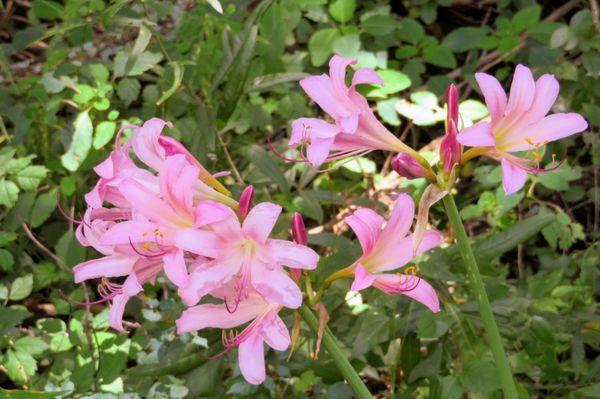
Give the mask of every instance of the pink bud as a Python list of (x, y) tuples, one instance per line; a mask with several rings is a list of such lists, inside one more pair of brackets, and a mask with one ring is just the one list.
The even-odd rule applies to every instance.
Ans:
[(292, 232), (294, 240), (298, 244), (307, 245), (307, 234), (304, 222), (302, 217), (300, 213), (296, 212), (293, 217), (292, 222)]
[(399, 153), (393, 157), (391, 164), (393, 169), (401, 176), (411, 179), (419, 178), (428, 176), (427, 171), (414, 159), (409, 155), (405, 153)]
[(450, 173), (454, 165), (460, 163), (462, 149), (460, 144), (457, 140), (458, 128), (458, 119), (459, 115), (458, 108), (458, 91), (455, 85), (451, 84), (446, 91), (447, 111), (446, 130), (446, 134), (440, 145), (440, 158), (444, 164), (444, 169), (446, 173)]
[(246, 217), (249, 211), (253, 204), (254, 189), (252, 185), (250, 185), (245, 188), (240, 197), (238, 205), (238, 213), (242, 221)]

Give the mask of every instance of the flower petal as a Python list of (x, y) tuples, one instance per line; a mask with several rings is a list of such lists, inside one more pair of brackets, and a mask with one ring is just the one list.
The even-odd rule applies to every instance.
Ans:
[(440, 233), (434, 230), (426, 230), (416, 251), (414, 249), (413, 235), (409, 235), (401, 239), (397, 238), (393, 240), (369, 257), (364, 260), (371, 272), (383, 272), (396, 269), (406, 265), (416, 256), (421, 254), (437, 246), (441, 243), (441, 238)]
[(242, 230), (247, 237), (250, 237), (259, 243), (265, 243), (275, 224), (282, 210), (281, 206), (268, 202), (263, 202), (251, 209), (243, 223)]
[(510, 90), (508, 101), (505, 112), (505, 116), (523, 114), (531, 107), (535, 94), (535, 82), (531, 70), (520, 64), (516, 68)]
[[(239, 272), (242, 265), (242, 261), (241, 257), (231, 256), (227, 258), (216, 260), (196, 269), (190, 274), (186, 285), (180, 287), (178, 291), (179, 295), (187, 306), (192, 306), (196, 304), (208, 293), (231, 280), (235, 274)], [(231, 300), (235, 298), (228, 298)]]
[(367, 68), (359, 68), (355, 73), (352, 80), (352, 87), (360, 84), (373, 84), (384, 85), (384, 81), (373, 69)]
[(131, 141), (133, 150), (138, 158), (147, 165), (155, 170), (160, 170), (165, 157), (165, 150), (159, 143), (159, 138), (163, 129), (165, 126), (172, 127), (171, 123), (162, 120), (158, 118), (152, 118), (144, 123), (141, 127), (135, 129)]
[(379, 237), (384, 220), (381, 216), (371, 209), (365, 208), (359, 208), (351, 215), (344, 219), (347, 224), (352, 228), (360, 243), (364, 254), (368, 254), (373, 248)]
[(154, 223), (141, 221), (124, 221), (113, 226), (102, 235), (99, 240), (101, 245), (111, 246), (112, 245), (129, 245), (132, 243), (139, 243), (154, 240), (153, 230), (158, 226)]
[(525, 183), (527, 178), (527, 171), (518, 167), (510, 162), (504, 158), (501, 159), (502, 173), (502, 182), (504, 191), (508, 195), (515, 193), (521, 189)]
[(289, 332), (286, 326), (278, 315), (276, 311), (270, 311), (260, 323), (260, 329), (262, 337), (271, 348), (280, 351), (286, 350), (290, 344), (290, 337)]
[(136, 258), (120, 255), (112, 255), (77, 264), (73, 269), (75, 283), (79, 283), (86, 280), (103, 277), (118, 277), (127, 275), (132, 272), (134, 263), (136, 262)]
[(236, 327), (246, 323), (257, 317), (265, 310), (266, 303), (256, 297), (252, 297), (239, 303), (234, 312), (230, 312), (224, 304), (204, 304), (191, 307), (183, 311), (181, 316), (176, 320), (177, 332), (181, 333), (199, 330), (206, 328), (217, 328), (228, 329)]
[(416, 300), (429, 308), (432, 312), (439, 312), (440, 309), (439, 300), (435, 291), (429, 283), (418, 277), (406, 274), (401, 275), (395, 274), (379, 274), (373, 286), (390, 295), (402, 294)]
[(362, 265), (358, 264), (354, 271), (354, 275), (355, 277), (353, 282), (351, 286), (351, 291), (360, 291), (371, 286), (374, 282), (377, 277), (373, 274), (369, 273)]
[(199, 169), (188, 162), (184, 154), (177, 154), (168, 157), (163, 164), (159, 173), (160, 189), (161, 194), (164, 200), (180, 212), (191, 214), (193, 211), (193, 203), (194, 189), (199, 176)]
[(212, 232), (189, 228), (191, 229), (180, 229), (174, 232), (173, 237), (173, 241), (177, 247), (183, 250), (211, 258), (215, 258), (219, 256), (222, 251), (221, 239)]
[(188, 274), (184, 257), (183, 250), (169, 251), (163, 258), (164, 262), (164, 270), (169, 280), (179, 287), (186, 286), (188, 283)]
[(475, 78), (481, 90), (486, 104), (493, 122), (503, 117), (507, 102), (507, 96), (499, 81), (495, 77), (485, 73), (476, 73)]
[(254, 262), (251, 269), (252, 271), (251, 279), (253, 287), (270, 303), (275, 303), (288, 308), (295, 309), (299, 307), (302, 303), (302, 294), (297, 284), (279, 267), (275, 267), (271, 268), (259, 262)]
[(291, 267), (293, 268), (311, 270), (316, 268), (319, 257), (317, 253), (307, 246), (294, 243), (290, 241), (275, 239), (268, 239), (266, 246), (266, 255), (270, 257), (276, 261), (278, 265)]
[(264, 381), (266, 376), (264, 354), (264, 344), (261, 336), (254, 333), (241, 343), (238, 348), (238, 358), (240, 371), (247, 382), (256, 385), (260, 384)]
[(218, 222), (222, 221), (229, 217), (235, 217), (235, 214), (232, 209), (223, 204), (209, 200), (205, 200), (198, 203), (195, 210), (195, 227), (199, 228)]
[(357, 63), (355, 60), (337, 55), (335, 55), (330, 59), (329, 66), (329, 75), (333, 84), (334, 89), (341, 92), (348, 89), (345, 82), (346, 70), (349, 65)]
[(325, 162), (330, 152), (331, 147), (334, 141), (334, 138), (329, 138), (327, 139), (313, 139), (309, 145), (307, 149), (307, 158), (310, 163), (315, 167), (319, 166)]
[(457, 139), (461, 144), (473, 147), (495, 146), (495, 139), (493, 134), (492, 125), (488, 122), (483, 121), (475, 124), (460, 131), (457, 136)]
[(380, 250), (401, 239), (405, 237), (413, 223), (415, 215), (415, 207), (414, 202), (408, 194), (402, 194), (398, 196), (390, 217), (382, 231), (376, 246), (376, 248)]

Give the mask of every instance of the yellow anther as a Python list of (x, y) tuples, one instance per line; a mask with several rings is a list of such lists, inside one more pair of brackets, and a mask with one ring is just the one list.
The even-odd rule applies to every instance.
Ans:
[(144, 245), (142, 245), (144, 249), (149, 250), (150, 248), (150, 244), (146, 242), (144, 243), (142, 244)]

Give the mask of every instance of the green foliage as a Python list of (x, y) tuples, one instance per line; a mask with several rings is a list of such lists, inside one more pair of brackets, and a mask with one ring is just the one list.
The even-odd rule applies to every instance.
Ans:
[[(459, 84), (461, 121), (466, 126), (488, 117), (472, 73), (482, 69), (496, 76), (509, 88), (508, 77), (517, 63), (529, 64), (537, 75), (552, 73), (561, 81), (561, 95), (554, 112), (580, 112), (591, 122), (588, 133), (547, 146), (541, 165), (554, 167), (553, 158), (567, 161), (551, 172), (530, 176), (525, 191), (507, 197), (500, 187), (501, 172), (496, 163), (478, 159), (462, 167), (457, 188), (460, 213), (469, 231), (522, 397), (599, 398), (597, 288), (600, 248), (597, 243), (600, 149), (597, 133), (600, 126), (600, 36), (586, 2), (570, 2), (568, 10), (552, 2), (506, 0), (467, 5), (447, 0), (408, 0), (392, 2), (342, 0), (218, 1), (181, 2), (71, 1), (3, 2), (0, 54), (0, 294), (0, 398), (117, 397), (125, 392), (144, 397), (298, 397), (351, 398), (352, 392), (324, 349), (313, 361), (315, 343), (309, 330), (303, 325), (295, 353), (267, 351), (268, 379), (261, 387), (246, 383), (235, 366), (235, 350), (212, 362), (205, 359), (221, 351), (221, 335), (216, 331), (176, 335), (173, 322), (183, 310), (175, 288), (162, 279), (145, 287), (144, 311), (136, 299), (127, 306), (126, 319), (139, 321), (142, 326), (125, 335), (109, 329), (105, 306), (80, 307), (66, 300), (98, 299), (94, 286), (73, 285), (71, 267), (99, 255), (77, 243), (74, 226), (57, 208), (76, 220), (84, 208), (83, 197), (95, 184), (94, 166), (108, 155), (119, 130), (126, 141), (132, 133), (123, 127), (157, 116), (173, 122), (173, 132), (210, 171), (232, 170), (223, 182), (238, 196), (243, 183), (255, 185), (257, 200), (281, 202), (285, 210), (275, 233), (286, 236), (292, 212), (303, 212), (310, 231), (309, 242), (325, 256), (314, 273), (313, 284), (354, 261), (362, 252), (341, 220), (351, 206), (368, 206), (383, 212), (391, 202), (388, 192), (399, 187), (418, 200), (426, 186), (424, 180), (401, 181), (386, 169), (384, 155), (376, 153), (341, 164), (329, 172), (317, 173), (304, 165), (283, 162), (270, 152), (266, 141), (286, 157), (296, 155), (286, 147), (290, 120), (319, 112), (298, 87), (297, 81), (310, 74), (323, 73), (333, 52), (358, 59), (356, 67), (375, 68), (386, 85), (358, 87), (387, 126), (412, 146), (436, 155), (446, 113), (443, 94), (450, 81)], [(373, 290), (348, 294), (349, 281), (336, 281), (322, 298), (330, 316), (329, 327), (346, 346), (349, 359), (378, 397), (423, 398), (500, 397), (499, 384), (457, 248), (448, 245), (422, 256), (416, 263), (418, 273), (433, 283), (444, 305), (436, 315), (403, 297), (390, 297)], [(431, 225), (449, 234), (440, 204), (431, 207)], [(290, 311), (283, 316), (290, 327), (295, 319)]]

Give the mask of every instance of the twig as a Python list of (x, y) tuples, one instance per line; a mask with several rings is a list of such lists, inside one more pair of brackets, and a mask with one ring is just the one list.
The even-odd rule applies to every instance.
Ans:
[(596, 0), (590, 0), (590, 6), (592, 14), (592, 19), (595, 26), (598, 31), (600, 32), (600, 10), (598, 4)]
[(216, 135), (217, 137), (219, 142), (222, 148), (227, 161), (235, 176), (237, 181), (244, 186), (245, 182), (238, 170), (228, 150), (227, 146), (223, 140), (219, 131)]
[(71, 268), (61, 259), (38, 240), (25, 222), (22, 222), (21, 225), (27, 235), (30, 239), (36, 246), (50, 257), (57, 263), (59, 267), (70, 273), (72, 272)]

